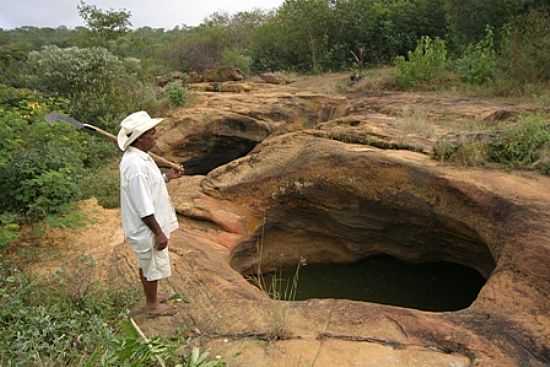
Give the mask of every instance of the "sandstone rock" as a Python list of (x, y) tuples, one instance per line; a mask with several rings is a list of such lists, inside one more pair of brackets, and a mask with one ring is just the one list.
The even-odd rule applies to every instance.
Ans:
[[(427, 154), (437, 139), (449, 132), (441, 122), (480, 121), (488, 112), (503, 109), (521, 113), (526, 107), (521, 105), (509, 106), (465, 98), (445, 97), (433, 94), (383, 92), (378, 95), (334, 96), (310, 90), (304, 82), (299, 87), (250, 82), (254, 89), (245, 95), (236, 93), (196, 92), (195, 107), (175, 110), (167, 122), (159, 125), (158, 152), (171, 159), (187, 163), (188, 172), (208, 175), (186, 176), (168, 183), (181, 227), (169, 240), (174, 274), (168, 282), (173, 291), (184, 294), (191, 302), (176, 304), (180, 311), (175, 317), (137, 320), (148, 335), (173, 335), (180, 326), (193, 331), (207, 349), (224, 356), (229, 366), (319, 366), (471, 367), (516, 366), (545, 367), (550, 364), (550, 276), (547, 270), (550, 256), (550, 179), (527, 173), (515, 174), (503, 171), (460, 168), (440, 164)], [(274, 301), (244, 278), (261, 268), (265, 271), (285, 265), (294, 265), (304, 257), (309, 262), (352, 262), (382, 252), (410, 262), (445, 260), (477, 269), (487, 280), (472, 305), (460, 311), (435, 312), (341, 299), (314, 299), (298, 302)], [(137, 273), (132, 254), (106, 244), (113, 256), (101, 263), (117, 275)], [(412, 117), (406, 108), (416, 106), (422, 111), (419, 128), (408, 132), (403, 122)], [(92, 228), (78, 247), (94, 249), (105, 241), (95, 241)], [(102, 229), (100, 239), (109, 239), (113, 229)], [(430, 134), (422, 134), (432, 124), (439, 126)], [(463, 285), (448, 284), (452, 293)]]
[(209, 82), (217, 82), (236, 81), (240, 81), (245, 78), (241, 71), (237, 68), (225, 67), (219, 67), (221, 68), (210, 69), (206, 70), (203, 74), (204, 78), (204, 81)]
[(163, 87), (170, 83), (174, 81), (181, 81), (186, 82), (187, 80), (187, 75), (181, 72), (177, 71), (176, 71), (171, 72), (171, 73), (157, 77), (156, 81), (159, 87)]
[(188, 77), (189, 83), (200, 83), (204, 82), (204, 76), (194, 71), (190, 71), (188, 75), (189, 75)]
[(176, 162), (182, 162), (187, 174), (205, 174), (217, 167), (245, 155), (270, 134), (271, 130), (270, 126), (266, 123), (247, 116), (215, 109), (195, 109), (191, 111), (185, 110), (163, 125), (159, 131), (156, 152)]
[(211, 83), (206, 86), (205, 91), (211, 92), (234, 93), (241, 93), (248, 92), (252, 90), (252, 85), (245, 83), (225, 82), (227, 83)]
[(280, 73), (264, 73), (259, 75), (262, 80), (266, 83), (275, 84), (287, 84), (291, 82), (282, 74)]
[(501, 121), (509, 119), (515, 116), (517, 114), (512, 111), (504, 109), (499, 109), (497, 110), (488, 112), (483, 115), (482, 118), (485, 121), (489, 121), (493, 122), (497, 121)]
[[(394, 366), (432, 365), (437, 366), (545, 366), (549, 359), (546, 348), (549, 342), (550, 306), (547, 301), (550, 283), (545, 271), (550, 249), (548, 245), (550, 196), (544, 189), (550, 180), (529, 178), (491, 171), (459, 170), (439, 166), (424, 155), (405, 151), (384, 150), (325, 139), (304, 132), (278, 136), (265, 140), (248, 156), (215, 170), (202, 180), (186, 217), (186, 237), (197, 245), (176, 239), (173, 247), (210, 254), (209, 258), (193, 257), (193, 272), (209, 290), (211, 307), (221, 316), (215, 321), (194, 309), (192, 318), (225, 335), (256, 335), (260, 338), (281, 338), (263, 360), (238, 359), (239, 365), (253, 366), (257, 363), (278, 366), (275, 350), (300, 356), (301, 362), (330, 366), (338, 360), (341, 366), (367, 365), (360, 361), (371, 360)], [(223, 262), (228, 260), (235, 270), (246, 273), (256, 268), (259, 260), (258, 240), (262, 243), (262, 268), (266, 270), (298, 262), (304, 256), (308, 262), (348, 262), (380, 252), (415, 262), (445, 260), (473, 267), (489, 279), (470, 308), (457, 312), (433, 313), (374, 304), (341, 300), (315, 300), (288, 305), (267, 300), (249, 284), (240, 280)], [(189, 185), (176, 182), (169, 187), (174, 198)], [(214, 341), (209, 345), (230, 356), (234, 350)], [(182, 283), (189, 273), (185, 271), (171, 280), (176, 284)], [(310, 351), (321, 341), (323, 358)], [(352, 353), (358, 342), (363, 344), (362, 354)], [(393, 348), (375, 351), (380, 342)], [(152, 331), (162, 330), (158, 325), (148, 324)]]

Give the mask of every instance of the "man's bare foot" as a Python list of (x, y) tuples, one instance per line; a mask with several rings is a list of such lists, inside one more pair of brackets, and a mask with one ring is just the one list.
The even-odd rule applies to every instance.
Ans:
[(174, 315), (178, 312), (174, 306), (159, 303), (159, 304), (152, 306), (154, 305), (146, 305), (145, 307), (145, 311), (148, 317), (170, 316)]
[(157, 295), (157, 299), (159, 303), (167, 303), (169, 301), (170, 297), (167, 293), (162, 292), (158, 292)]

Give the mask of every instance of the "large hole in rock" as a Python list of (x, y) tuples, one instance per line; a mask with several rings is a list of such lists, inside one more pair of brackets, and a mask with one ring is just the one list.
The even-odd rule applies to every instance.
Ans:
[(299, 301), (315, 298), (333, 298), (372, 302), (431, 311), (453, 311), (467, 308), (474, 301), (486, 280), (474, 269), (450, 262), (435, 262), (415, 264), (403, 261), (387, 255), (377, 255), (349, 264), (303, 264), (277, 271), (248, 277), (250, 281), (273, 298)]
[[(309, 191), (310, 195), (288, 195), (277, 203), (266, 215), (265, 224), (254, 237), (243, 243), (233, 251), (231, 265), (248, 278), (262, 278), (264, 290), (282, 278), (291, 280), (299, 263), (307, 262), (308, 266), (301, 266), (295, 299), (322, 298), (341, 298), (381, 303), (434, 311), (453, 311), (469, 307), (494, 269), (495, 262), (487, 246), (477, 232), (459, 219), (437, 212), (418, 197), (402, 193), (385, 201), (373, 201), (325, 188), (322, 192)], [(322, 203), (312, 199), (313, 195), (325, 199)], [(279, 290), (286, 292), (287, 287), (284, 283)]]
[(187, 175), (205, 175), (216, 168), (246, 155), (256, 146), (258, 142), (233, 136), (209, 135), (188, 136), (187, 142), (181, 147), (181, 151), (192, 152), (195, 157), (187, 160), (182, 163)]

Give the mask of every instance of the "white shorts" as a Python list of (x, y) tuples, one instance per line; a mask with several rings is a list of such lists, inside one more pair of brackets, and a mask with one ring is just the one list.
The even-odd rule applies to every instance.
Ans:
[(144, 276), (147, 281), (154, 281), (166, 278), (171, 275), (171, 268), (168, 247), (158, 252), (154, 247), (154, 237), (152, 234), (149, 238), (137, 241), (133, 240), (127, 240), (133, 249), (137, 257), (139, 267), (142, 271)]

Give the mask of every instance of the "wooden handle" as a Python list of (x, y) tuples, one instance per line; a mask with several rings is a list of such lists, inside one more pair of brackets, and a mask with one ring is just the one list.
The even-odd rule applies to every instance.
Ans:
[[(151, 152), (147, 152), (157, 163), (161, 165), (170, 167), (182, 172), (182, 174), (184, 170), (182, 166), (167, 159), (155, 154)], [(87, 124), (83, 124), (83, 127), (93, 131), (108, 138), (117, 143), (117, 137), (112, 134), (95, 126)]]
[(182, 172), (182, 174), (184, 170), (182, 166), (178, 164), (166, 159), (151, 152), (147, 152), (155, 161), (161, 165), (165, 165), (175, 169)]

